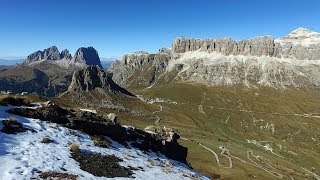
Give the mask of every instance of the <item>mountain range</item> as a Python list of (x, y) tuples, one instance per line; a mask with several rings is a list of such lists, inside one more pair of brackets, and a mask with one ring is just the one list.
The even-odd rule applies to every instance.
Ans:
[[(139, 52), (129, 55), (125, 55), (123, 59), (112, 65), (108, 70), (116, 82), (123, 85), (128, 85), (133, 84), (129, 81), (144, 81), (137, 83), (133, 83), (148, 87), (164, 80), (167, 82), (177, 81), (194, 82), (212, 86), (223, 85), (233, 85), (242, 84), (248, 87), (259, 85), (271, 86), (277, 88), (285, 88), (291, 86), (299, 87), (304, 86), (313, 86), (318, 87), (320, 84), (318, 77), (320, 76), (318, 59), (320, 59), (320, 47), (319, 34), (303, 28), (299, 28), (286, 36), (276, 40), (270, 36), (262, 36), (246, 40), (236, 41), (229, 38), (207, 39), (204, 40), (184, 37), (178, 38), (174, 41), (171, 49), (161, 48), (157, 54), (151, 54), (144, 52)], [(134, 74), (140, 71), (144, 71), (144, 79), (136, 78)]]
[[(208, 176), (213, 179), (319, 179), (320, 169), (320, 120), (320, 33), (303, 28), (298, 28), (284, 37), (276, 39), (271, 36), (261, 36), (238, 41), (230, 38), (205, 39), (178, 37), (172, 43), (171, 48), (161, 48), (155, 53), (140, 51), (125, 55), (120, 59), (112, 63), (110, 67), (103, 69), (98, 53), (93, 47), (79, 48), (73, 57), (67, 49), (61, 52), (55, 46), (30, 54), (22, 64), (0, 67), (0, 90), (17, 93), (26, 92), (37, 94), (41, 97), (24, 96), (37, 101), (50, 100), (39, 108), (16, 109), (7, 111), (18, 115), (60, 124), (65, 128), (74, 128), (90, 135), (108, 136), (125, 146), (115, 150), (130, 154), (130, 158), (120, 155), (125, 163), (141, 159), (140, 152), (133, 156), (127, 149), (138, 152), (137, 148), (142, 149), (151, 167), (158, 167), (153, 162), (152, 155), (163, 156), (176, 160), (206, 175), (178, 173), (174, 162), (161, 168), (171, 177), (197, 179), (204, 179)], [(78, 139), (83, 142), (81, 148), (88, 148), (90, 140), (84, 138), (86, 134), (79, 134)], [(137, 176), (146, 178), (136, 169)], [(48, 128), (47, 124), (43, 124), (41, 131)], [(89, 166), (101, 163), (98, 159)], [(148, 165), (139, 168), (150, 170)], [(97, 168), (88, 169), (95, 173)], [(83, 159), (75, 158), (81, 163)], [(55, 136), (61, 135), (55, 131)]]
[(284, 37), (276, 39), (270, 36), (264, 36), (238, 41), (229, 38), (207, 39), (201, 39), (181, 37), (175, 39), (170, 48), (160, 48), (157, 53), (151, 53), (140, 51), (123, 56), (121, 60), (114, 63), (107, 70), (109, 76), (118, 84), (138, 95), (145, 102), (159, 105), (158, 109), (153, 112), (158, 116), (154, 126), (161, 125), (178, 128), (182, 137), (180, 143), (189, 148), (188, 160), (195, 169), (213, 178), (217, 177), (235, 179), (275, 179), (279, 178), (292, 179), (319, 179), (320, 160), (318, 156), (320, 149), (319, 138), (319, 121), (320, 53), (320, 46), (319, 33), (303, 28), (298, 28)]
[(66, 91), (70, 83), (73, 72), (78, 69), (81, 69), (89, 65), (97, 65), (102, 68), (101, 62), (97, 51), (93, 47), (79, 48), (76, 52), (74, 56), (71, 56), (68, 50), (64, 50), (60, 53), (57, 47), (53, 46), (42, 51), (37, 51), (29, 55), (23, 63), (1, 68), (0, 77), (0, 90), (4, 91), (23, 92), (35, 93), (46, 96), (56, 96)]

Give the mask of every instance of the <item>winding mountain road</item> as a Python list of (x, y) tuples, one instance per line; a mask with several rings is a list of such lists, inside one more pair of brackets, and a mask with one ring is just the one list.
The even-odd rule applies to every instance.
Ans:
[(152, 113), (156, 118), (155, 125), (159, 125), (159, 123), (161, 119), (160, 117), (155, 114), (163, 111), (163, 106), (161, 105), (159, 105), (160, 109), (161, 110), (155, 111)]
[(198, 143), (201, 147), (211, 152), (215, 157), (217, 164), (221, 167), (225, 168), (229, 168), (229, 169), (233, 167), (232, 160), (230, 157), (224, 154), (225, 152), (229, 155), (230, 153), (228, 152), (230, 151), (225, 148), (219, 148), (223, 151), (221, 151), (221, 155), (222, 155), (228, 158), (229, 160), (229, 166), (224, 166), (220, 164), (220, 161), (218, 156), (216, 152), (213, 150), (205, 146), (200, 143)]
[(278, 178), (281, 178), (282, 180), (283, 176), (283, 175), (279, 173), (266, 168), (261, 165), (260, 165), (256, 162), (250, 158), (250, 154), (257, 159), (258, 159), (258, 157), (254, 155), (252, 150), (250, 149), (251, 150), (247, 150), (247, 158), (253, 163), (248, 163), (250, 164), (257, 167), (258, 168), (259, 168), (274, 176)]

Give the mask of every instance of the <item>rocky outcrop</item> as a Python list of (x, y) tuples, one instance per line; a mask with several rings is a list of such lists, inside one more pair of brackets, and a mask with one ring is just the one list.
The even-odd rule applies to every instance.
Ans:
[[(154, 54), (150, 54), (146, 52), (141, 51), (130, 54), (123, 56), (122, 61), (117, 61), (110, 66), (107, 71), (109, 75), (116, 83), (121, 85), (126, 86), (131, 83), (138, 84), (145, 86), (149, 86), (153, 84), (159, 74), (165, 70), (167, 65), (169, 61), (173, 55), (171, 49), (165, 48), (161, 48), (158, 53)], [(133, 75), (139, 71), (144, 71), (144, 76), (134, 78)]]
[(71, 83), (68, 89), (68, 92), (81, 92), (86, 91), (88, 92), (97, 88), (99, 88), (106, 91), (111, 93), (115, 93), (119, 92), (128, 95), (132, 96), (132, 94), (119, 86), (109, 77), (107, 77), (107, 76), (103, 69), (96, 65), (92, 65), (94, 66), (89, 66), (84, 69), (75, 71), (73, 75)]
[(97, 51), (92, 47), (86, 47), (88, 48), (80, 47), (76, 52), (72, 60), (75, 63), (83, 63), (89, 65), (99, 65), (97, 66), (102, 67), (100, 59)]
[(181, 162), (186, 163), (186, 159), (188, 151), (185, 147), (181, 146), (177, 141), (180, 137), (178, 133), (173, 132), (169, 133), (169, 132), (162, 131), (158, 133), (148, 133), (144, 131), (134, 128), (130, 128), (124, 127), (117, 123), (111, 120), (104, 116), (99, 115), (94, 113), (78, 111), (66, 109), (56, 105), (52, 104), (51, 105), (40, 107), (35, 109), (27, 108), (20, 108), (12, 109), (8, 111), (9, 113), (31, 118), (39, 119), (50, 122), (57, 123), (72, 129), (80, 130), (91, 135), (100, 135), (107, 136), (115, 140), (124, 145), (128, 142), (132, 142), (132, 145), (145, 151), (150, 151), (159, 152), (172, 159), (177, 160)]
[(61, 95), (67, 97), (70, 101), (89, 107), (100, 107), (112, 109), (119, 111), (131, 113), (136, 113), (129, 109), (124, 107), (117, 99), (119, 97), (130, 99), (137, 99), (134, 95), (125, 89), (116, 84), (111, 78), (106, 76), (104, 70), (97, 66), (89, 66), (83, 69), (75, 71), (73, 75), (72, 80), (67, 92)]
[(21, 123), (14, 118), (11, 117), (11, 118), (2, 121), (2, 125), (4, 126), (1, 130), (1, 132), (8, 134), (14, 134), (27, 131), (28, 130), (32, 131), (33, 132), (37, 132), (31, 129), (25, 128), (22, 123)]
[(75, 91), (79, 92), (84, 91), (89, 91), (94, 89), (97, 88), (109, 89), (109, 85), (107, 81), (107, 78), (105, 73), (102, 69), (97, 66), (88, 66), (87, 68), (80, 70), (75, 71), (73, 75), (71, 83), (68, 89), (68, 91)]

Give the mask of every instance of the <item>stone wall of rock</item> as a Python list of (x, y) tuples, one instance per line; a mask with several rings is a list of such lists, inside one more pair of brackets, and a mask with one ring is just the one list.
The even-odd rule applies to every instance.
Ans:
[(217, 52), (221, 53), (225, 55), (247, 55), (260, 56), (264, 55), (269, 56), (274, 56), (274, 39), (270, 36), (264, 36), (246, 40), (236, 41), (230, 38), (206, 39), (204, 40), (191, 38), (177, 38), (174, 42), (172, 46), (173, 52), (178, 53), (184, 53), (190, 51), (194, 51), (199, 50), (211, 52)]
[(300, 44), (294, 44), (290, 43), (284, 44), (276, 43), (272, 36), (263, 36), (245, 40), (237, 41), (230, 38), (207, 39), (203, 40), (199, 39), (181, 37), (176, 39), (173, 43), (172, 48), (173, 52), (178, 53), (184, 53), (190, 51), (197, 51), (197, 50), (209, 52), (216, 52), (221, 53), (224, 55), (242, 55), (249, 56), (247, 55), (256, 56), (266, 56), (282, 58), (286, 58), (302, 60), (320, 60), (320, 43), (308, 46), (304, 46)]

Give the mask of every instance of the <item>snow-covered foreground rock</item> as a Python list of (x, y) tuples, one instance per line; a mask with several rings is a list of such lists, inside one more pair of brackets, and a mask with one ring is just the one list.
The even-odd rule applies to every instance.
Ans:
[[(94, 153), (99, 153), (103, 155), (113, 155), (123, 160), (120, 165), (126, 167), (140, 168), (140, 170), (134, 170), (132, 177), (140, 179), (192, 179), (196, 178), (203, 179), (208, 179), (208, 178), (192, 170), (184, 164), (168, 159), (162, 155), (151, 153), (146, 154), (132, 147), (129, 150), (116, 142), (109, 139), (112, 143), (112, 148), (103, 148), (95, 146), (89, 135), (78, 132), (71, 133), (70, 129), (63, 127), (53, 123), (49, 123), (36, 119), (26, 118), (9, 114), (4, 112), (12, 107), (6, 107), (0, 106), (0, 130), (3, 126), (2, 121), (10, 117), (13, 117), (23, 124), (24, 127), (38, 131), (35, 133), (28, 131), (16, 134), (5, 134), (0, 132), (0, 179), (30, 179), (39, 177), (38, 171), (47, 172), (56, 172), (67, 173), (77, 175), (79, 179), (106, 179), (102, 177), (97, 177), (80, 169), (79, 163), (71, 158), (70, 147), (71, 144), (79, 144), (81, 151), (88, 151)], [(48, 137), (55, 142), (47, 144), (41, 142), (44, 137)]]

